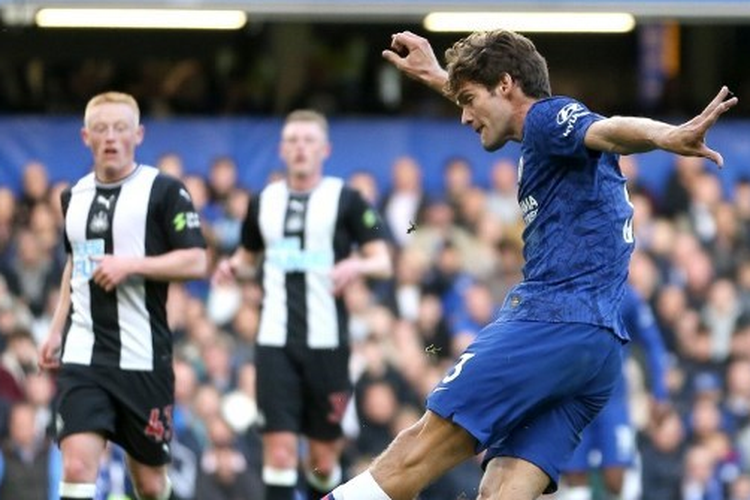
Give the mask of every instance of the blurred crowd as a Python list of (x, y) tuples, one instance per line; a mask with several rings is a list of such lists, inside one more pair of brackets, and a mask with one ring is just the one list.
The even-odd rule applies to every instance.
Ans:
[[(669, 352), (670, 410), (657, 420), (649, 410), (650, 376), (635, 346), (627, 371), (640, 458), (634, 475), (640, 500), (750, 500), (750, 180), (740, 180), (729, 190), (722, 187), (717, 170), (700, 159), (675, 157), (670, 177), (659, 193), (650, 192), (639, 181), (637, 155), (621, 159), (635, 213), (636, 247), (631, 266), (631, 283), (650, 302)], [(407, 156), (393, 161), (389, 186), (379, 186), (371, 174), (362, 170), (346, 179), (380, 210), (392, 236), (396, 271), (393, 281), (360, 281), (346, 291), (353, 351), (351, 370), (356, 392), (345, 423), (348, 443), (344, 457), (347, 474), (355, 474), (388, 445), (397, 432), (421, 416), (425, 396), (484, 324), (491, 321), (509, 288), (521, 278), (523, 260), (521, 237), (523, 226), (516, 198), (516, 164), (504, 159), (490, 165), (473, 165), (461, 157), (447, 159), (444, 165), (426, 166)], [(250, 280), (230, 288), (216, 288), (207, 280), (170, 285), (168, 317), (174, 333), (176, 388), (174, 459), (170, 473), (180, 500), (262, 500), (260, 440), (255, 402), (254, 340), (258, 326), (261, 291), (258, 283)], [(50, 437), (55, 385), (53, 376), (36, 370), (37, 349), (44, 338), (57, 301), (59, 281), (66, 257), (63, 245), (59, 196), (66, 183), (50, 184), (45, 164), (31, 163), (25, 166), (22, 188), (18, 193), (0, 185), (0, 439), (0, 499), (39, 500), (53, 499), (60, 472), (60, 456)], [(163, 155), (157, 167), (183, 179), (201, 216), (214, 262), (236, 248), (245, 211), (253, 193), (238, 183), (237, 166), (232, 157), (215, 158), (204, 176), (184, 173), (179, 155)], [(422, 500), (474, 498), (480, 475), (479, 460), (459, 466), (423, 493)], [(122, 451), (113, 446), (101, 468), (98, 499), (131, 499)], [(442, 175), (444, 188), (437, 196), (422, 189), (427, 176)], [(491, 168), (490, 185), (479, 186), (474, 175), (479, 168)]]

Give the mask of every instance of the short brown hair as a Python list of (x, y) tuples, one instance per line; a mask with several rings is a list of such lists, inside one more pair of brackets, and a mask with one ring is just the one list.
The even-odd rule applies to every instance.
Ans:
[(480, 84), (491, 90), (497, 86), (504, 74), (508, 74), (514, 81), (518, 82), (523, 92), (529, 97), (538, 98), (550, 97), (551, 93), (548, 70), (546, 60), (537, 50), (532, 41), (522, 35), (506, 30), (497, 30), (484, 32), (475, 32), (456, 42), (445, 54), (447, 63), (448, 79), (446, 89), (450, 95), (454, 95), (465, 82), (472, 82)]

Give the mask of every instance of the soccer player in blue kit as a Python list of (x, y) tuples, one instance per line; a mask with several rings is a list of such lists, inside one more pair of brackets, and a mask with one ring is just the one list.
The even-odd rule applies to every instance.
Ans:
[(683, 155), (705, 157), (722, 166), (722, 156), (705, 144), (706, 133), (722, 114), (738, 102), (724, 86), (702, 113), (679, 127), (641, 117), (602, 117), (570, 97), (552, 97), (546, 62), (530, 40), (511, 31), (473, 32), (446, 51), (447, 67), (443, 70), (427, 40), (410, 32), (396, 33), (383, 56), (398, 69), (455, 101), (462, 110), (461, 121), (477, 132), (485, 150), (495, 151), (509, 141), (520, 142), (519, 199), (526, 225), (524, 233), (524, 279), (509, 293), (496, 321), (486, 326), (429, 395), (425, 414), (417, 423), (401, 432), (368, 469), (326, 495), (326, 500), (411, 500), (429, 483), (459, 463), (483, 451), (484, 472), (477, 498), (497, 500), (531, 500), (556, 489), (561, 468), (570, 458), (585, 427), (605, 405), (621, 374), (621, 350), (628, 338), (619, 314), (633, 243), (632, 212), (617, 156), (660, 149)]
[[(609, 400), (598, 416), (583, 430), (581, 442), (575, 451), (572, 458), (562, 469), (564, 487), (557, 496), (557, 500), (592, 500), (593, 494), (590, 485), (589, 471), (597, 469), (601, 471), (604, 487), (610, 500), (625, 498), (625, 485), (626, 473), (635, 466), (636, 455), (635, 436), (630, 417), (627, 379), (622, 373)], [(668, 354), (651, 308), (632, 285), (627, 285), (620, 312), (626, 329), (632, 340), (640, 346), (647, 362), (652, 398), (652, 416), (660, 419), (669, 407), (666, 379)]]

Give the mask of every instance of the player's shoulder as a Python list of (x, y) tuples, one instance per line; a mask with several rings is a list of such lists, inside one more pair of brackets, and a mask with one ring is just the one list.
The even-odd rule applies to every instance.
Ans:
[(321, 188), (327, 190), (330, 196), (334, 196), (338, 193), (339, 203), (346, 206), (356, 203), (361, 203), (365, 201), (360, 191), (349, 185), (342, 178), (330, 176), (326, 176), (321, 184)]
[(172, 193), (187, 194), (187, 189), (182, 179), (171, 174), (159, 171), (157, 168), (147, 165), (141, 165), (141, 176), (153, 178), (153, 190), (160, 193)]
[(151, 196), (153, 200), (157, 200), (164, 203), (170, 204), (181, 198), (188, 202), (192, 202), (192, 198), (182, 179), (173, 175), (159, 171), (158, 169), (149, 165), (140, 165), (139, 175), (143, 176), (145, 182), (149, 179), (153, 179), (151, 186)]
[(543, 119), (548, 118), (549, 123), (560, 125), (568, 121), (571, 116), (583, 112), (588, 112), (588, 108), (580, 101), (572, 97), (561, 95), (556, 95), (536, 101), (529, 110), (529, 115), (536, 119)]
[(68, 193), (68, 196), (78, 193), (93, 189), (96, 189), (96, 184), (95, 175), (93, 171), (82, 177), (77, 181), (73, 184), (65, 188), (62, 194)]
[(258, 197), (273, 197), (288, 193), (289, 189), (286, 180), (282, 179), (280, 179), (270, 182), (265, 186), (264, 186), (258, 194)]
[(159, 171), (157, 168), (149, 165), (141, 165), (140, 168), (142, 175), (153, 177), (155, 182), (165, 186), (184, 186), (182, 179), (171, 174)]
[(334, 176), (329, 176), (327, 175), (322, 178), (320, 182), (315, 189), (318, 191), (323, 192), (329, 195), (338, 192), (344, 192), (348, 187), (342, 178)]

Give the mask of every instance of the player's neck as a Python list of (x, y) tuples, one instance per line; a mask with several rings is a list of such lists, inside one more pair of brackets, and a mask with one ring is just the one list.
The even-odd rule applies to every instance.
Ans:
[(322, 174), (316, 173), (317, 174), (305, 175), (289, 175), (287, 178), (287, 185), (291, 191), (300, 192), (308, 192), (313, 190), (321, 182), (323, 177)]
[(525, 97), (521, 103), (517, 106), (513, 121), (513, 132), (510, 139), (516, 142), (521, 142), (523, 139), (523, 133), (526, 117), (530, 109), (539, 99)]
[(115, 167), (103, 165), (97, 165), (94, 169), (95, 177), (98, 182), (105, 184), (110, 184), (119, 182), (131, 175), (137, 169), (137, 163), (133, 162), (128, 165), (121, 167)]

